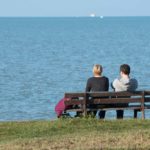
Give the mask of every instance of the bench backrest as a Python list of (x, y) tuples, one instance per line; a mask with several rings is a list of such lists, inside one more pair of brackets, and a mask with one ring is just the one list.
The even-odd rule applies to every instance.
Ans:
[(79, 104), (105, 104), (128, 103), (139, 103), (150, 102), (150, 91), (140, 91), (128, 92), (124, 91), (126, 92), (90, 92), (72, 93), (65, 93), (65, 98), (66, 98), (69, 100), (65, 102), (66, 105)]

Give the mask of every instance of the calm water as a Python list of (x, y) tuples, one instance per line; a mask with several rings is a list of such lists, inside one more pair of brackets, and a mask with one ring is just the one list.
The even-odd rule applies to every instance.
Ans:
[[(92, 76), (92, 71), (93, 64), (98, 63), (102, 64), (104, 67), (104, 75), (108, 76), (111, 82), (114, 78), (118, 77), (120, 63), (127, 63), (131, 65), (132, 69), (132, 76), (138, 79), (139, 83), (139, 89), (150, 89), (150, 63), (149, 59), (150, 55), (150, 17), (111, 18), (107, 17), (103, 19), (97, 18), (0, 18), (0, 121), (17, 120), (55, 119), (56, 117), (54, 107), (58, 100), (63, 97), (64, 92), (79, 91), (84, 91), (87, 78)], [(112, 111), (107, 113), (107, 118), (114, 118), (116, 112)], [(126, 111), (125, 116), (132, 117), (133, 113)], [(146, 117), (150, 116), (147, 112)]]

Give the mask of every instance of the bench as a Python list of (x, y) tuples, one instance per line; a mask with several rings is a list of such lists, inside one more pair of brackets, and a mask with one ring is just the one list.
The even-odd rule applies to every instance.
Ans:
[[(150, 109), (150, 91), (138, 91), (130, 92), (124, 91), (126, 92), (87, 92), (69, 93), (65, 93), (65, 99), (66, 97), (65, 105), (67, 106), (69, 105), (74, 106), (64, 111), (69, 112), (82, 112), (85, 117), (88, 113), (88, 111), (109, 110), (133, 110), (134, 112), (134, 118), (137, 118), (137, 112), (140, 111), (142, 112), (142, 119), (145, 119), (145, 109)], [(95, 108), (89, 108), (89, 105), (94, 105), (92, 104), (99, 106)], [(122, 106), (119, 104), (127, 104), (129, 105)]]

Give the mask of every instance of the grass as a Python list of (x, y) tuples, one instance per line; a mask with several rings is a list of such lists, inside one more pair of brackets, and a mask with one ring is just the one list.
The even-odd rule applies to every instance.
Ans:
[(59, 119), (55, 121), (38, 121), (16, 122), (0, 122), (0, 149), (3, 150), (52, 150), (50, 149), (59, 150), (64, 150), (69, 149), (82, 150), (86, 149), (87, 150), (111, 149), (120, 149), (118, 150), (126, 149), (130, 150), (131, 149), (150, 149), (150, 120), (104, 120), (104, 121), (91, 118), (77, 118), (73, 119)]

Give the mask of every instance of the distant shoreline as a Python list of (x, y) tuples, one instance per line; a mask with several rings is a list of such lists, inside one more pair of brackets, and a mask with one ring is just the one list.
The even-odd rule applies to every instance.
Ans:
[[(87, 16), (0, 16), (0, 18), (99, 18), (102, 16), (93, 16), (95, 17)], [(103, 16), (103, 18), (149, 18), (150, 16)]]

